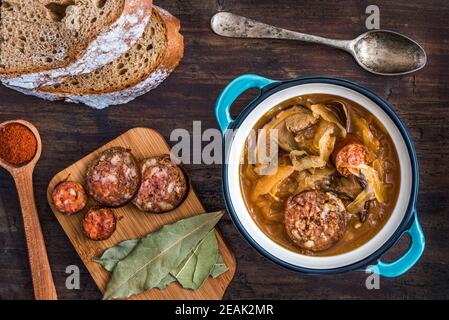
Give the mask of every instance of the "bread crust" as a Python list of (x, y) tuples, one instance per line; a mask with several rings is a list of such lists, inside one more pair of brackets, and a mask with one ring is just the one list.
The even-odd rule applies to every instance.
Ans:
[(39, 72), (24, 74), (13, 73), (4, 74), (0, 74), (0, 79), (2, 83), (10, 87), (18, 87), (28, 89), (33, 89), (41, 86), (57, 84), (61, 78), (68, 76), (74, 76), (92, 72), (101, 67), (113, 61), (129, 50), (137, 40), (141, 37), (148, 22), (151, 16), (152, 8), (152, 0), (125, 0), (123, 11), (119, 18), (110, 25), (104, 28), (102, 32), (95, 38), (90, 40), (88, 46), (78, 54), (76, 58), (68, 61), (66, 66), (51, 70), (44, 70)]
[(153, 8), (161, 17), (166, 26), (167, 34), (167, 46), (160, 63), (158, 67), (150, 73), (144, 81), (137, 81), (133, 83), (127, 88), (122, 90), (106, 92), (99, 94), (89, 94), (79, 95), (73, 94), (45, 92), (38, 89), (32, 90), (21, 88), (5, 83), (4, 84), (10, 88), (28, 95), (32, 95), (47, 100), (54, 101), (65, 100), (66, 102), (81, 103), (97, 109), (102, 109), (112, 105), (116, 105), (125, 104), (146, 93), (160, 85), (171, 73), (179, 65), (184, 53), (184, 42), (183, 37), (180, 33), (180, 23), (178, 19), (165, 10), (154, 5)]

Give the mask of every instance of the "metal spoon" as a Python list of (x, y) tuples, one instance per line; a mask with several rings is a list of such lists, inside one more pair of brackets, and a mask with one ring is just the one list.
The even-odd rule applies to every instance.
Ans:
[(7, 170), (11, 174), (14, 179), (18, 193), (22, 212), (24, 228), (28, 251), (28, 255), (31, 272), (35, 298), (37, 300), (56, 300), (57, 296), (45, 245), (43, 236), (35, 203), (33, 188), (33, 172), (36, 164), (40, 157), (42, 149), (42, 143), (37, 129), (29, 122), (22, 120), (16, 120), (0, 123), (0, 130), (5, 126), (12, 123), (17, 123), (26, 127), (31, 130), (35, 137), (37, 142), (37, 149), (33, 159), (29, 162), (20, 166), (13, 165), (5, 161), (0, 158), (0, 166)]
[(361, 67), (370, 72), (380, 75), (398, 75), (407, 74), (419, 70), (425, 66), (427, 59), (424, 49), (417, 43), (411, 39), (401, 34), (395, 32), (384, 30), (375, 30), (367, 32), (352, 40), (339, 40), (326, 38), (292, 31), (272, 26), (230, 13), (226, 12), (220, 12), (213, 16), (211, 22), (211, 27), (216, 34), (227, 37), (242, 38), (263, 38), (296, 40), (327, 45), (336, 48), (349, 52)]

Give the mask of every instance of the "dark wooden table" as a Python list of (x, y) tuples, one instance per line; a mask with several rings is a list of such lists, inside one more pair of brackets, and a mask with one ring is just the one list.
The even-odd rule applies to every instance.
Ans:
[[(449, 165), (449, 45), (449, 1), (379, 0), (381, 27), (405, 33), (422, 44), (428, 54), (428, 64), (424, 69), (412, 75), (389, 78), (371, 75), (359, 68), (348, 54), (327, 47), (283, 41), (239, 40), (220, 38), (212, 33), (209, 27), (210, 17), (219, 10), (231, 11), (286, 28), (337, 38), (351, 38), (365, 31), (365, 9), (372, 1), (224, 0), (161, 0), (155, 2), (180, 18), (186, 46), (185, 57), (176, 72), (155, 91), (126, 105), (100, 111), (72, 104), (48, 102), (25, 96), (0, 86), (0, 121), (21, 118), (31, 121), (40, 129), (45, 150), (35, 172), (35, 192), (42, 225), (58, 293), (60, 299), (99, 299), (100, 293), (50, 210), (46, 200), (46, 188), (53, 175), (103, 144), (131, 128), (141, 126), (155, 128), (168, 139), (173, 128), (184, 128), (192, 132), (192, 121), (201, 120), (202, 128), (216, 128), (213, 111), (215, 99), (226, 84), (241, 73), (257, 73), (276, 79), (286, 79), (308, 75), (325, 75), (345, 78), (363, 85), (377, 93), (392, 105), (411, 132), (419, 158), (421, 183), (418, 207), (428, 246), (420, 262), (402, 278), (381, 279), (381, 290), (366, 290), (365, 284), (366, 275), (360, 272), (325, 276), (309, 276), (291, 272), (268, 261), (248, 245), (227, 216), (220, 222), (219, 227), (235, 253), (238, 265), (237, 272), (224, 298), (229, 299), (273, 298), (294, 299), (351, 299), (449, 298)], [(0, 174), (0, 200), (5, 208), (0, 211), (0, 299), (32, 299), (33, 295), (20, 211), (12, 179), (2, 170)], [(201, 199), (208, 210), (224, 209), (219, 165), (188, 165), (187, 170)], [(67, 265), (78, 265), (81, 271), (81, 290), (68, 290), (65, 286)], [(251, 91), (235, 104), (236, 113), (254, 96)], [(395, 258), (404, 250), (407, 241), (403, 241), (387, 255)]]

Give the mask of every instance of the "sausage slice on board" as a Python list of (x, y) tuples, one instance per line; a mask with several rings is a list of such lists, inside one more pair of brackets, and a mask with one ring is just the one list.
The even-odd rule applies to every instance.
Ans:
[(118, 207), (130, 202), (138, 190), (140, 183), (140, 175), (137, 162), (130, 150), (120, 147), (114, 147), (105, 151), (89, 165), (86, 175), (86, 187), (90, 196), (102, 206), (113, 207)]
[(164, 155), (145, 159), (142, 163), (141, 173), (142, 181), (139, 191), (133, 201), (137, 208), (143, 211), (153, 213), (161, 213), (173, 210), (181, 204), (187, 194), (188, 186), (185, 175), (181, 168), (172, 162), (169, 155)]
[(52, 194), (52, 199), (53, 203), (57, 210), (63, 214), (70, 215), (76, 214), (85, 208), (87, 201), (87, 195), (82, 185), (76, 182), (68, 181), (63, 181), (56, 186)]
[(83, 231), (88, 238), (95, 241), (106, 240), (115, 232), (117, 220), (111, 208), (98, 208), (96, 207), (89, 210), (83, 218), (81, 223)]

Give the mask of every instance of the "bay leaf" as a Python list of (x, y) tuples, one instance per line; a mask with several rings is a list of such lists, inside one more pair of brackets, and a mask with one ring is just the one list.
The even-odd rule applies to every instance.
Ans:
[(146, 237), (142, 238), (135, 247), (124, 259), (119, 261), (113, 270), (111, 278), (107, 286), (103, 299), (126, 298), (156, 286), (189, 255), (201, 240), (212, 230), (223, 214), (222, 211), (198, 215), (190, 218), (184, 219), (170, 225), (166, 225), (159, 230)]
[(91, 260), (103, 266), (107, 271), (111, 272), (119, 261), (125, 258), (135, 247), (140, 240), (141, 239), (133, 239), (131, 240), (127, 240), (123, 241), (112, 247), (108, 249), (103, 253), (101, 257), (97, 258), (94, 258)]
[[(103, 253), (101, 257), (91, 259), (95, 262), (103, 266), (107, 271), (112, 272), (113, 269), (118, 262), (123, 259), (132, 251), (139, 241), (141, 239), (135, 239), (131, 240), (127, 240), (123, 241), (112, 247), (108, 249)], [(209, 274), (214, 278), (216, 278), (222, 274), (228, 271), (228, 269), (224, 261), (223, 257), (219, 252), (218, 256), (217, 261)], [(164, 279), (160, 283), (156, 288), (167, 287), (163, 285)], [(167, 278), (172, 278), (176, 280), (173, 276), (169, 275), (168, 274)]]
[(214, 279), (221, 275), (222, 274), (228, 271), (228, 268), (225, 263), (222, 255), (220, 254), (219, 253), (217, 261), (211, 271), (210, 274)]
[(155, 287), (161, 290), (165, 289), (170, 283), (177, 281), (175, 280), (177, 279), (170, 274), (166, 274), (168, 275), (161, 280), (161, 282)]
[(197, 246), (193, 251), (186, 259), (176, 270), (171, 272), (171, 273), (184, 288), (195, 290), (198, 289), (209, 275), (217, 260), (218, 252), (218, 243), (213, 229)]

